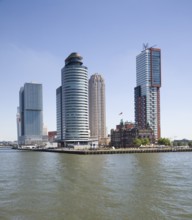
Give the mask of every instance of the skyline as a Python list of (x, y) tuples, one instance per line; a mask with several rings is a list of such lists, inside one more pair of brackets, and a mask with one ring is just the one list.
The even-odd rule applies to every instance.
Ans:
[[(0, 119), (1, 124), (0, 131), (0, 140), (17, 140), (16, 114), (19, 102), (18, 93), (20, 86), (27, 82), (34, 81), (43, 85), (43, 113), (44, 123), (49, 131), (56, 130), (56, 102), (55, 91), (60, 84), (61, 76), (61, 70), (64, 64), (64, 60), (71, 52), (79, 52), (83, 57), (84, 63), (88, 68), (89, 79), (93, 73), (100, 73), (105, 80), (106, 88), (106, 124), (108, 134), (121, 120), (134, 122), (134, 88), (136, 84), (136, 57), (142, 50), (142, 43), (149, 43), (149, 46), (157, 45), (156, 47), (161, 49), (162, 69), (161, 108), (161, 136), (174, 139), (180, 139), (185, 138), (192, 139), (192, 127), (190, 123), (192, 119), (191, 111), (192, 107), (189, 96), (192, 92), (191, 83), (192, 78), (191, 69), (192, 47), (191, 41), (192, 37), (191, 21), (192, 17), (191, 11), (192, 4), (191, 0), (184, 0), (185, 4), (178, 0), (156, 2), (149, 0), (144, 2), (127, 0), (117, 1), (92, 1), (84, 0), (80, 2), (76, 1), (71, 2), (58, 0), (53, 2), (48, 0), (28, 2), (21, 0), (15, 2), (0, 0), (0, 72), (1, 76), (0, 87), (1, 110)], [(118, 114), (123, 111), (123, 115)]]

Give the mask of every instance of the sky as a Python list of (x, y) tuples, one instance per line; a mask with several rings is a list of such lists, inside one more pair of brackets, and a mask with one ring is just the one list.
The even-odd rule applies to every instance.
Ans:
[[(136, 56), (143, 50), (143, 42), (161, 49), (162, 74), (161, 101), (161, 136), (172, 139), (192, 139), (192, 36), (192, 0), (186, 0), (75, 0), (71, 1), (65, 0), (0, 0), (0, 104), (0, 141), (17, 139), (16, 115), (19, 102), (19, 89), (27, 82), (43, 83), (43, 115), (44, 125), (51, 131), (56, 130), (56, 90), (61, 84), (61, 69), (64, 65), (65, 58), (72, 52), (79, 52), (83, 58), (84, 65), (88, 67), (89, 78), (94, 73), (100, 73), (105, 80), (106, 88), (106, 119), (107, 133), (122, 120), (134, 122), (134, 88), (136, 84)], [(124, 114), (119, 115), (120, 111)]]

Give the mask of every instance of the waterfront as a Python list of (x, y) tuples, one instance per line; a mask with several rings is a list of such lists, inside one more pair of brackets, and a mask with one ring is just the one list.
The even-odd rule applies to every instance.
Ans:
[(0, 150), (0, 193), (1, 197), (0, 202), (0, 219), (70, 219), (68, 220), (85, 219), (126, 219), (130, 220), (151, 219), (192, 219), (192, 193), (191, 189), (192, 183), (192, 178), (191, 174), (192, 166), (192, 152), (169, 153), (137, 154), (95, 155), (79, 155), (43, 152), (18, 151), (6, 148)]
[(90, 149), (79, 149), (61, 148), (19, 148), (21, 150), (35, 151), (44, 152), (60, 153), (75, 154), (87, 155), (106, 154), (118, 154), (137, 153), (161, 153), (166, 152), (164, 153), (171, 152), (192, 152), (192, 148), (190, 147), (172, 147), (168, 146), (170, 147), (148, 147), (140, 148), (142, 147), (136, 148), (119, 148), (115, 149), (111, 148)]

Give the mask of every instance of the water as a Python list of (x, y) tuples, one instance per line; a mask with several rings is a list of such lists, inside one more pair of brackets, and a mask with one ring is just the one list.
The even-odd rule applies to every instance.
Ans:
[(40, 220), (44, 219), (79, 220), (133, 220), (144, 220), (157, 219), (164, 220), (177, 219), (179, 220), (192, 219), (192, 153), (162, 153), (140, 154), (104, 155), (76, 155), (42, 152), (29, 152), (0, 148), (0, 220)]

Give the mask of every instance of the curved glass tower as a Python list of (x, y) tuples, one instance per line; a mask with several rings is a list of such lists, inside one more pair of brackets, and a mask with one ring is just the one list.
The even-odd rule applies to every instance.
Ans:
[[(61, 89), (57, 91), (57, 127), (60, 128), (58, 134), (58, 138), (59, 136), (62, 142), (68, 143), (79, 144), (79, 145), (83, 144), (87, 144), (90, 136), (89, 127), (88, 101), (88, 74), (87, 67), (83, 66), (82, 57), (77, 53), (72, 53), (65, 59), (65, 66), (61, 69), (62, 80), (62, 84)], [(61, 108), (61, 111), (58, 110)]]

